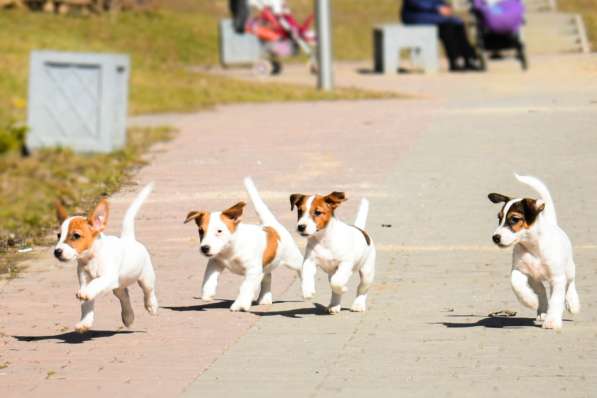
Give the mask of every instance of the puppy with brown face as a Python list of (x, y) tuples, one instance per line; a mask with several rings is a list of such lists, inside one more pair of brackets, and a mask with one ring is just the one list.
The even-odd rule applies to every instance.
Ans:
[[(493, 243), (502, 248), (513, 247), (513, 258), (511, 282), (514, 293), (522, 304), (537, 311), (537, 320), (544, 321), (543, 327), (549, 329), (561, 329), (564, 307), (574, 314), (579, 312), (580, 304), (575, 285), (575, 264), (573, 259), (572, 246), (566, 233), (558, 226), (555, 209), (551, 195), (545, 185), (535, 177), (514, 175), (519, 181), (529, 186), (539, 193), (541, 199), (523, 198), (512, 198), (503, 194), (492, 193), (487, 195), (492, 203), (504, 203), (498, 215), (498, 226), (492, 237)], [(551, 294), (548, 299), (545, 284), (549, 285)]]
[(151, 192), (153, 183), (143, 189), (133, 202), (125, 214), (121, 237), (110, 236), (103, 233), (107, 225), (109, 213), (109, 205), (107, 199), (102, 199), (94, 209), (86, 216), (69, 216), (61, 204), (57, 204), (57, 216), (61, 226), (57, 244), (54, 250), (54, 255), (60, 262), (76, 261), (79, 286), (76, 296), (81, 302), (81, 321), (74, 327), (77, 332), (85, 332), (92, 327), (94, 320), (94, 301), (97, 296), (111, 290), (120, 301), (122, 310), (121, 314), (124, 325), (128, 327), (133, 323), (134, 315), (129, 296), (128, 286), (136, 281), (143, 290), (146, 310), (153, 315), (157, 314), (158, 305), (155, 293), (155, 275), (149, 254), (145, 247), (135, 239), (134, 224), (135, 215)]
[(333, 192), (327, 195), (314, 195), (294, 194), (290, 196), (291, 210), (296, 207), (298, 216), (297, 229), (300, 235), (308, 238), (303, 269), (302, 291), (305, 299), (311, 299), (315, 292), (315, 274), (318, 266), (328, 274), (332, 291), (331, 301), (328, 310), (330, 314), (335, 314), (341, 311), (341, 297), (347, 290), (346, 286), (353, 273), (358, 271), (360, 276), (360, 283), (357, 289), (357, 295), (350, 310), (359, 312), (366, 311), (366, 304), (367, 294), (374, 277), (376, 251), (373, 243), (368, 234), (364, 231), (369, 207), (367, 199), (362, 200), (354, 225), (349, 225), (336, 218), (334, 214), (339, 205), (347, 199), (343, 192)]
[(200, 242), (199, 251), (209, 259), (206, 268), (202, 286), (202, 299), (208, 301), (215, 297), (219, 276), (223, 270), (227, 269), (236, 274), (244, 276), (238, 296), (230, 308), (233, 311), (249, 311), (255, 295), (259, 292), (257, 300), (258, 304), (272, 304), (272, 295), (271, 290), (272, 272), (278, 265), (282, 264), (300, 273), (302, 262), (302, 256), (290, 234), (276, 219), (260, 197), (251, 179), (246, 177), (244, 183), (262, 224), (258, 225), (245, 224), (240, 221), (246, 204), (242, 201), (220, 212), (193, 211), (188, 213), (184, 223), (192, 221), (197, 225)]

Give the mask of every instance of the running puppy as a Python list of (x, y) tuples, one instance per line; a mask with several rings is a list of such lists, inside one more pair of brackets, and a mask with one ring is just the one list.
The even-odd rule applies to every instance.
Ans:
[(328, 274), (332, 293), (331, 300), (328, 310), (330, 314), (340, 313), (342, 296), (347, 290), (347, 284), (353, 272), (358, 271), (360, 275), (360, 283), (357, 290), (357, 295), (350, 310), (358, 312), (366, 311), (366, 305), (367, 293), (374, 277), (376, 251), (373, 243), (368, 234), (364, 231), (369, 205), (367, 199), (362, 199), (354, 225), (349, 225), (335, 218), (334, 211), (346, 198), (344, 192), (333, 192), (326, 196), (316, 195), (310, 196), (296, 193), (290, 196), (291, 212), (296, 206), (298, 214), (297, 231), (303, 236), (308, 238), (303, 269), (302, 291), (305, 299), (311, 299), (315, 292), (315, 281), (316, 265)]
[(61, 262), (76, 260), (79, 289), (75, 296), (81, 301), (81, 319), (74, 329), (81, 334), (92, 327), (94, 319), (94, 301), (97, 296), (111, 290), (120, 302), (122, 310), (121, 314), (124, 325), (128, 327), (134, 322), (134, 314), (129, 297), (128, 286), (135, 282), (143, 289), (145, 309), (152, 315), (157, 315), (158, 304), (155, 292), (155, 275), (148, 250), (135, 239), (134, 219), (141, 206), (153, 189), (153, 182), (140, 192), (126, 212), (120, 238), (102, 234), (108, 223), (109, 209), (108, 201), (103, 197), (98, 204), (87, 216), (68, 216), (63, 206), (57, 203), (57, 216), (61, 226), (54, 252), (54, 256)]
[(242, 201), (221, 212), (190, 211), (183, 223), (194, 220), (197, 225), (200, 239), (200, 251), (209, 259), (205, 272), (202, 288), (202, 299), (208, 301), (214, 299), (220, 273), (226, 268), (235, 273), (244, 276), (238, 297), (230, 307), (230, 311), (249, 311), (253, 299), (259, 290), (258, 304), (272, 304), (271, 282), (272, 278), (271, 273), (278, 265), (283, 264), (294, 270), (300, 275), (303, 258), (290, 233), (279, 223), (263, 201), (251, 179), (247, 176), (244, 180), (245, 187), (251, 199), (262, 224), (254, 225), (241, 223), (241, 217), (246, 204)]
[[(492, 237), (494, 243), (501, 248), (514, 246), (511, 279), (512, 288), (519, 301), (524, 305), (537, 311), (537, 320), (544, 320), (543, 329), (561, 329), (564, 306), (573, 314), (579, 313), (580, 307), (579, 299), (575, 286), (575, 266), (570, 240), (564, 231), (558, 226), (554, 204), (548, 189), (539, 179), (529, 176), (519, 176), (514, 174), (518, 181), (531, 187), (539, 194), (540, 199), (514, 198), (492, 192), (488, 197), (494, 203), (505, 203), (498, 215), (499, 225)], [(550, 285), (550, 297), (547, 296), (544, 281)]]

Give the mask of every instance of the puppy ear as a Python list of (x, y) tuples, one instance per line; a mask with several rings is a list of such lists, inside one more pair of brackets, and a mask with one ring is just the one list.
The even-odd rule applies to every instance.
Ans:
[(223, 215), (232, 220), (236, 222), (240, 221), (240, 217), (241, 217), (243, 212), (243, 208), (247, 205), (246, 204), (245, 202), (239, 202), (233, 206), (223, 211), (222, 214)]
[(344, 192), (338, 192), (334, 191), (324, 197), (324, 201), (327, 203), (334, 209), (339, 206), (342, 202), (347, 200), (347, 199)]
[(488, 196), (489, 200), (494, 203), (506, 203), (510, 201), (512, 199), (509, 197), (501, 194), (495, 193), (490, 193)]
[(301, 206), (306, 197), (306, 195), (298, 193), (297, 193), (290, 195), (291, 212), (292, 210), (293, 212), (295, 205), (298, 209)]
[(184, 219), (184, 224), (186, 224), (193, 220), (195, 220), (196, 224), (200, 226), (201, 220), (205, 214), (205, 212), (194, 211), (190, 211), (187, 215), (185, 221)]
[(94, 231), (98, 232), (102, 232), (106, 228), (108, 220), (109, 212), (109, 206), (108, 202), (106, 198), (102, 198), (94, 210), (91, 211), (88, 215), (88, 223)]
[(538, 216), (545, 208), (545, 204), (543, 200), (538, 200), (527, 198), (522, 200), (525, 216), (525, 221), (529, 226), (533, 224)]
[(68, 217), (68, 214), (63, 205), (61, 200), (57, 200), (54, 205), (55, 206), (56, 214), (58, 220), (61, 225)]

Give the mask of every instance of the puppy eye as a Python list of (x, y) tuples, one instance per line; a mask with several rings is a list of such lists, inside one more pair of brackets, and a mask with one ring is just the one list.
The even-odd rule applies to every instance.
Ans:
[(322, 215), (322, 212), (318, 210), (315, 210), (314, 213), (315, 216), (319, 216)]
[(72, 239), (75, 240), (77, 240), (81, 238), (81, 235), (78, 233), (73, 233), (72, 235)]
[(61, 233), (57, 233), (57, 237), (59, 241), (61, 238)]
[(521, 218), (517, 217), (512, 217), (510, 220), (510, 224), (513, 225), (514, 225), (521, 221)]
[(221, 234), (223, 231), (220, 229), (218, 229), (217, 232), (219, 234)]
[(201, 228), (198, 228), (198, 230), (199, 234), (203, 234), (204, 232), (205, 231)]

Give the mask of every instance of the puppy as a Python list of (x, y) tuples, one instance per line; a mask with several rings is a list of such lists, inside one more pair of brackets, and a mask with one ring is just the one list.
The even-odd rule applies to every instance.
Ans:
[(230, 307), (230, 311), (249, 311), (252, 302), (259, 289), (258, 304), (272, 304), (271, 286), (272, 272), (278, 265), (282, 264), (294, 270), (300, 275), (303, 258), (290, 233), (279, 223), (263, 201), (251, 179), (247, 177), (243, 182), (262, 224), (254, 225), (241, 223), (241, 217), (246, 203), (240, 202), (221, 212), (192, 211), (187, 214), (184, 224), (194, 220), (198, 228), (201, 253), (209, 258), (204, 277), (202, 288), (202, 299), (208, 301), (214, 299), (220, 273), (225, 269), (244, 277), (238, 296)]
[[(570, 240), (564, 231), (558, 226), (554, 203), (546, 186), (539, 179), (529, 176), (515, 176), (518, 181), (531, 187), (539, 194), (540, 199), (514, 198), (495, 193), (487, 195), (492, 203), (505, 203), (498, 215), (499, 225), (492, 237), (494, 243), (501, 248), (513, 247), (513, 258), (511, 278), (512, 287), (516, 296), (522, 304), (537, 311), (537, 320), (544, 320), (543, 329), (561, 329), (564, 306), (573, 314), (579, 313), (580, 307), (579, 299), (575, 286), (575, 266)], [(548, 282), (551, 289), (549, 299), (543, 282)]]
[(333, 192), (326, 196), (316, 195), (309, 196), (297, 193), (290, 196), (291, 212), (296, 206), (298, 214), (297, 231), (303, 236), (308, 238), (303, 269), (302, 291), (305, 299), (311, 299), (315, 292), (315, 274), (317, 265), (328, 274), (332, 292), (331, 300), (328, 310), (330, 314), (335, 314), (341, 311), (341, 297), (347, 290), (346, 286), (353, 272), (358, 271), (360, 275), (360, 283), (357, 290), (357, 295), (350, 310), (358, 312), (366, 311), (367, 292), (374, 279), (376, 250), (370, 237), (364, 230), (369, 207), (367, 199), (362, 199), (354, 226), (348, 225), (334, 217), (334, 211), (346, 198), (343, 192)]
[(81, 301), (81, 321), (74, 326), (77, 332), (83, 333), (92, 327), (94, 319), (94, 301), (97, 296), (111, 290), (120, 302), (122, 310), (121, 314), (124, 325), (128, 327), (134, 322), (134, 314), (129, 297), (128, 286), (136, 281), (143, 291), (146, 310), (153, 315), (157, 314), (158, 304), (155, 292), (155, 275), (149, 254), (146, 248), (135, 239), (134, 219), (141, 206), (153, 189), (153, 183), (144, 187), (127, 210), (123, 222), (121, 237), (104, 235), (103, 232), (107, 225), (109, 213), (108, 201), (104, 198), (87, 216), (68, 216), (63, 206), (57, 203), (57, 216), (61, 226), (54, 252), (54, 256), (61, 262), (76, 260), (79, 289), (75, 296)]

